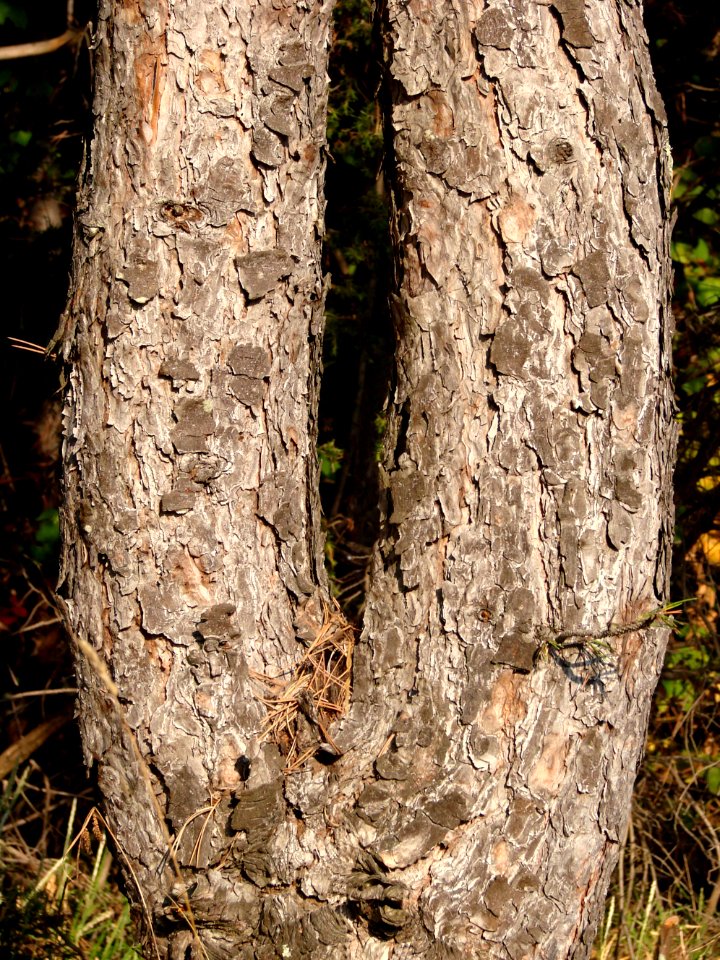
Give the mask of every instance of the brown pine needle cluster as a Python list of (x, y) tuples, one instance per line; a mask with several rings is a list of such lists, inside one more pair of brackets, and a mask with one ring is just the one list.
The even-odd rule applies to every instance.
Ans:
[[(254, 672), (250, 674), (271, 690), (270, 695), (260, 698), (269, 710), (262, 736), (277, 742), (286, 758), (286, 773), (295, 771), (320, 750), (330, 756), (340, 757), (341, 751), (333, 740), (328, 728), (347, 711), (351, 686), (352, 654), (355, 636), (353, 627), (344, 617), (335, 601), (331, 604), (323, 603), (320, 617), (315, 622), (314, 637), (310, 640), (289, 681)], [(304, 622), (312, 623), (311, 616), (307, 614)]]

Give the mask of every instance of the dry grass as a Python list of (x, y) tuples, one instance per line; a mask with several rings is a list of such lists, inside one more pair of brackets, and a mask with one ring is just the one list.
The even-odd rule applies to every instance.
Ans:
[[(91, 811), (80, 828), (75, 827), (78, 804), (76, 797), (55, 796), (47, 781), (44, 796), (34, 785), (39, 769), (34, 762), (3, 780), (0, 795), (0, 954), (4, 960), (131, 960), (139, 960), (140, 955), (134, 944), (134, 930), (127, 902), (119, 891), (100, 816)], [(60, 811), (66, 817), (63, 841), (57, 856), (44, 855), (42, 841), (33, 845), (26, 837), (28, 826), (36, 823), (39, 814), (44, 820), (42, 836), (57, 832)]]

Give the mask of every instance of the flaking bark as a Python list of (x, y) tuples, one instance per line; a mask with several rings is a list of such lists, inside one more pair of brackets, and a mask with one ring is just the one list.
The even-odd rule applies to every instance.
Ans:
[(64, 349), (71, 366), (66, 422), (63, 596), (78, 649), (81, 724), (88, 763), (95, 763), (135, 903), (141, 905), (162, 956), (240, 958), (586, 958), (624, 827), (667, 630), (647, 615), (664, 602), (670, 541), (670, 471), (674, 443), (669, 367), (667, 171), (665, 119), (653, 86), (639, 6), (632, 4), (387, 0), (382, 14), (396, 266), (396, 378), (389, 404), (383, 480), (383, 532), (375, 553), (364, 630), (356, 646), (350, 714), (331, 726), (312, 686), (293, 699), (292, 743), (262, 734), (279, 702), (256, 677), (301, 678), (318, 651), (339, 649), (347, 630), (329, 611), (319, 532), (314, 444), (323, 284), (319, 266), (329, 3), (125, 4), (104, 0), (97, 32), (95, 128), (80, 196), (73, 280)]
[[(630, 797), (667, 635), (662, 624), (616, 634), (606, 654), (599, 640), (612, 623), (621, 628), (664, 602), (671, 541), (670, 474), (674, 448), (670, 370), (668, 163), (664, 112), (653, 85), (639, 5), (628, 3), (428, 3), (387, 1), (384, 33), (393, 144), (392, 186), (396, 259), (396, 385), (392, 396), (385, 458), (386, 532), (377, 552), (363, 643), (355, 655), (365, 671), (354, 692), (370, 701), (380, 735), (394, 732), (393, 751), (374, 767), (388, 798), (384, 809), (369, 803), (369, 841), (386, 867), (420, 893), (418, 908), (426, 930), (467, 957), (586, 957), (628, 816)], [(586, 635), (574, 647), (552, 649), (558, 636)], [(389, 715), (404, 695), (409, 701), (395, 721)]]
[[(133, 875), (128, 890), (155, 927), (161, 951), (184, 957), (184, 941), (203, 941), (188, 928), (186, 894), (207, 868), (229, 860), (231, 869), (204, 882), (192, 923), (238, 920), (229, 944), (247, 942), (259, 914), (258, 892), (228, 848), (241, 846), (229, 827), (234, 791), (270, 790), (262, 814), (269, 817), (282, 797), (282, 757), (260, 737), (267, 711), (255, 673), (288, 678), (303, 648), (293, 623), (303, 602), (326, 597), (316, 480), (316, 415), (324, 294), (321, 264), (328, 31), (332, 3), (123, 3), (107, 0), (100, 5), (96, 37), (94, 128), (79, 196), (73, 275), (64, 348), (71, 365), (65, 417), (65, 549), (61, 588), (73, 634), (100, 657), (78, 656), (80, 722), (87, 762), (96, 764), (110, 823)], [(269, 849), (256, 855), (255, 880), (268, 874)], [(252, 769), (247, 785), (242, 779), (244, 762)], [(110, 665), (111, 683), (103, 678), (102, 663)]]

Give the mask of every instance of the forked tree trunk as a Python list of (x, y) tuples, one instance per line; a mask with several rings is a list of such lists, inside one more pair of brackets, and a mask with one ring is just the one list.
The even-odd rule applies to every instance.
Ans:
[(381, 12), (385, 49), (396, 255), (397, 374), (388, 409), (382, 535), (375, 552), (364, 630), (354, 650), (353, 687), (343, 720), (351, 635), (328, 601), (320, 553), (314, 445), (322, 292), (319, 257), (329, 3), (120, 4), (106, 0), (98, 28), (96, 127), (81, 195), (66, 348), (72, 363), (67, 411), (64, 593), (78, 652), (81, 721), (88, 762), (95, 762), (133, 897), (154, 929), (155, 950), (171, 958), (587, 957), (625, 821), (668, 630), (652, 616), (665, 598), (671, 522), (672, 401), (669, 380), (667, 161), (663, 114), (653, 86), (639, 7), (633, 4), (388, 0)]

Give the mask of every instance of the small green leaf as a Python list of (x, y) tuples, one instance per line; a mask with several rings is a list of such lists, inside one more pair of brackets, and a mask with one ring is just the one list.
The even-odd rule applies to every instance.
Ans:
[(334, 440), (331, 440), (318, 446), (318, 456), (320, 467), (320, 471), (323, 478), (327, 480), (332, 480), (340, 468), (344, 451), (336, 446)]
[(27, 15), (24, 10), (17, 6), (4, 0), (0, 0), (0, 25), (4, 25), (8, 21), (20, 28), (26, 28), (28, 21)]
[(668, 699), (673, 699), (680, 698), (684, 691), (684, 686), (683, 681), (677, 680), (662, 680), (662, 686), (665, 694)]
[(682, 383), (682, 390), (686, 395), (691, 396), (702, 391), (707, 386), (707, 377), (704, 375), (687, 380), (683, 385)]
[(28, 145), (32, 139), (33, 136), (32, 131), (22, 130), (18, 130), (10, 133), (9, 138), (10, 141), (20, 146), (24, 147)]
[(58, 509), (54, 508), (43, 511), (37, 518), (37, 527), (35, 535), (35, 542), (29, 551), (31, 556), (40, 563), (49, 559), (56, 553), (60, 538)]
[(692, 246), (688, 243), (678, 241), (671, 244), (671, 254), (673, 261), (688, 265), (691, 261)]
[(705, 778), (708, 791), (712, 794), (716, 796), (720, 794), (720, 765), (714, 765), (705, 771)]
[(700, 238), (691, 252), (691, 258), (692, 262), (704, 262), (710, 260), (712, 256), (708, 243), (704, 238)]
[(705, 188), (703, 184), (699, 182), (697, 174), (691, 169), (686, 168), (679, 171), (677, 180), (673, 189), (673, 201), (677, 202), (682, 200), (686, 202), (702, 194)]
[(708, 207), (704, 207), (693, 213), (693, 218), (704, 224), (711, 226), (715, 226), (720, 220), (720, 214), (718, 214), (716, 210)]
[(709, 307), (720, 300), (720, 277), (708, 277), (698, 282), (696, 290), (696, 294), (698, 302), (701, 307)]

